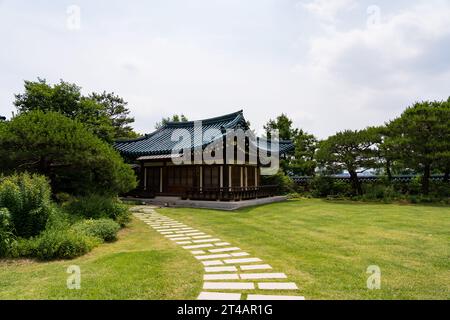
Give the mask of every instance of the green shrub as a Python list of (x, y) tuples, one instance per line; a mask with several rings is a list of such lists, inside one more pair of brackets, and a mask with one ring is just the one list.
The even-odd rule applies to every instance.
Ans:
[(278, 173), (272, 176), (262, 176), (262, 184), (268, 186), (278, 186), (277, 190), (279, 194), (287, 194), (296, 192), (295, 187), (296, 187), (294, 181), (282, 171), (279, 171)]
[(72, 230), (78, 233), (93, 237), (99, 238), (103, 241), (110, 242), (117, 240), (117, 234), (120, 229), (120, 225), (116, 222), (110, 219), (102, 219), (98, 220), (85, 220), (78, 223), (73, 226)]
[(83, 234), (78, 234), (71, 229), (64, 230), (50, 229), (45, 231), (37, 238), (28, 240), (28, 243), (23, 243), (20, 249), (22, 256), (24, 253), (30, 256), (35, 257), (41, 260), (68, 259), (72, 259), (83, 255), (89, 252), (101, 242), (97, 238), (88, 236)]
[(45, 228), (53, 209), (51, 202), (51, 190), (48, 181), (44, 176), (36, 175), (31, 175), (27, 173), (23, 173), (4, 178), (0, 183), (0, 207), (7, 208), (11, 216), (11, 220), (15, 235), (20, 237), (29, 238), (40, 234)]
[(15, 238), (12, 232), (11, 219), (9, 212), (6, 208), (0, 208), (0, 257), (4, 257), (10, 253), (11, 247), (15, 240)]
[(323, 176), (315, 176), (309, 183), (309, 188), (311, 192), (314, 197), (342, 196), (350, 196), (352, 192), (350, 184), (343, 181), (337, 180), (331, 177)]
[(97, 195), (90, 195), (90, 196), (78, 198), (68, 203), (65, 207), (68, 212), (72, 215), (78, 216), (89, 219), (97, 219), (108, 218), (114, 220), (122, 226), (124, 226), (132, 220), (127, 206), (121, 203), (118, 199)]

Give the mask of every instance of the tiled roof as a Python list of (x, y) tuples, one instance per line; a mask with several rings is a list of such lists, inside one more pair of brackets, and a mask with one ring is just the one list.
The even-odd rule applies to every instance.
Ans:
[[(171, 154), (178, 142), (171, 139), (174, 130), (179, 129), (187, 129), (191, 136), (194, 136), (194, 121), (190, 122), (172, 122), (168, 123), (153, 133), (138, 139), (123, 141), (117, 141), (114, 146), (121, 154), (128, 156), (137, 157), (161, 155), (166, 155)], [(241, 128), (245, 130), (248, 129), (247, 124), (243, 115), (243, 111), (239, 111), (234, 113), (210, 119), (201, 120), (203, 133), (210, 129), (216, 129), (222, 132), (227, 129), (236, 129)], [(293, 148), (292, 142), (283, 140), (280, 144), (280, 152), (286, 152)], [(195, 143), (180, 147), (183, 148), (195, 148), (208, 145), (210, 142), (199, 145), (203, 142)]]

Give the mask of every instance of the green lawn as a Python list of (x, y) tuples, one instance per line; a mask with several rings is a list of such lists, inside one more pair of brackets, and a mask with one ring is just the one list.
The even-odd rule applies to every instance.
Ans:
[[(174, 244), (152, 231), (142, 222), (134, 220), (130, 227), (122, 231), (119, 235), (119, 242), (103, 245), (93, 250), (90, 254), (74, 260), (45, 263), (29, 261), (0, 261), (0, 299), (148, 299), (152, 300), (177, 299), (195, 299), (200, 291), (202, 283), (202, 268), (190, 254), (177, 248)], [(66, 284), (68, 275), (65, 270), (72, 265), (78, 265), (81, 269), (81, 290), (68, 290)]]
[[(217, 236), (268, 262), (277, 270), (285, 273), (301, 287), (301, 294), (308, 299), (450, 299), (450, 207), (444, 207), (352, 203), (344, 202), (329, 202), (321, 200), (300, 200), (241, 210), (237, 212), (223, 212), (193, 209), (160, 209), (161, 213)], [(371, 291), (367, 289), (366, 283), (368, 275), (366, 271), (369, 265), (379, 265), (382, 273), (382, 290)]]
[[(291, 281), (295, 281), (301, 288), (301, 294), (311, 299), (450, 299), (450, 207), (372, 204), (329, 202), (321, 200), (297, 200), (232, 212), (192, 209), (160, 209), (159, 212), (230, 242), (273, 266), (275, 272), (285, 272)], [(195, 299), (201, 290), (203, 270), (201, 264), (188, 252), (173, 244), (141, 222), (135, 220), (129, 228), (122, 231), (118, 242), (100, 246), (87, 255), (76, 260), (45, 263), (30, 261), (0, 261), (0, 299)], [(77, 291), (66, 289), (66, 268), (71, 265), (80, 265), (82, 274), (82, 289)], [(382, 272), (382, 289), (377, 291), (369, 291), (366, 287), (366, 270), (369, 265), (378, 265)]]

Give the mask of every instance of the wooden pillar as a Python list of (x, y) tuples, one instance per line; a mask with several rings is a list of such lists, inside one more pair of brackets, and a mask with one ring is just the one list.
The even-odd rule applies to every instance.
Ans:
[(248, 167), (245, 167), (245, 188), (248, 188)]
[(144, 182), (143, 180), (144, 186), (144, 190), (147, 190), (147, 167), (144, 167)]
[(258, 167), (255, 167), (255, 187), (258, 187)]
[(163, 169), (161, 166), (160, 171), (160, 193), (163, 193), (163, 180), (164, 182), (163, 177)]
[(244, 176), (244, 168), (242, 167), (240, 167), (240, 187), (243, 188), (244, 186), (244, 179), (243, 174)]
[(228, 167), (229, 177), (229, 191), (232, 191), (233, 184), (232, 177), (232, 173), (233, 167), (231, 166)]
[(200, 192), (202, 192), (203, 188), (203, 166), (200, 166), (200, 185), (199, 183), (200, 188)]
[(224, 186), (224, 167), (222, 166), (220, 166), (220, 188), (222, 189)]

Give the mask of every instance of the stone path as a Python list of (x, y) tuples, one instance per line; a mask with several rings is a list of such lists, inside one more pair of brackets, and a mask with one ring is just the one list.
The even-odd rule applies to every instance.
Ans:
[[(198, 297), (199, 300), (304, 300), (304, 297), (298, 295), (298, 286), (293, 282), (288, 282), (286, 274), (272, 272), (273, 267), (265, 263), (260, 258), (253, 257), (248, 253), (224, 241), (157, 213), (152, 207), (142, 206), (133, 208), (134, 215), (165, 237), (168, 241), (172, 241), (186, 250), (189, 250), (204, 267), (204, 277), (203, 290)], [(282, 295), (272, 293), (281, 291), (287, 293)]]

